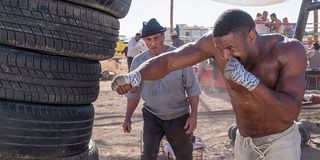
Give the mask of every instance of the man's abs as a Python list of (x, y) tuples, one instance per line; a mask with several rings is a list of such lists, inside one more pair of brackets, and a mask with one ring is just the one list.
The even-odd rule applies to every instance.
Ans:
[(253, 120), (249, 122), (247, 119), (238, 119), (237, 117), (237, 124), (239, 131), (240, 134), (244, 137), (249, 137), (254, 138), (266, 136), (268, 135), (280, 133), (284, 131), (289, 128), (292, 124), (293, 122), (290, 124), (283, 123), (279, 122), (264, 122), (256, 120)]
[(247, 101), (242, 101), (235, 103), (233, 101), (233, 108), (236, 115), (236, 119), (239, 131), (240, 134), (245, 137), (250, 137), (254, 138), (282, 132), (289, 128), (292, 124), (294, 122), (290, 123), (285, 123), (282, 119), (281, 117), (276, 116), (271, 113), (266, 112), (263, 107), (272, 107), (270, 106), (263, 106), (263, 104), (258, 104), (251, 100)]

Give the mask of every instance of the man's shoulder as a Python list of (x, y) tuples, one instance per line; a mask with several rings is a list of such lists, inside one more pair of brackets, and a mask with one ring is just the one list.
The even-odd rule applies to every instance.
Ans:
[(147, 60), (150, 54), (149, 55), (149, 50), (146, 50), (142, 52), (135, 56), (134, 59), (136, 61), (143, 61)]
[(271, 51), (275, 58), (276, 56), (278, 60), (278, 61), (283, 63), (284, 64), (287, 62), (296, 62), (296, 60), (301, 61), (307, 60), (307, 55), (304, 47), (302, 43), (296, 39), (291, 38), (283, 37), (283, 39), (279, 39), (274, 45), (271, 49)]
[(170, 51), (175, 50), (177, 48), (171, 45), (166, 45), (167, 47), (167, 52)]
[(279, 41), (277, 45), (275, 46), (282, 50), (284, 50), (288, 52), (293, 52), (291, 51), (298, 52), (303, 51), (304, 55), (305, 54), (305, 50), (303, 44), (298, 40), (297, 39), (284, 37), (283, 40)]
[(279, 34), (270, 34), (268, 35), (264, 35), (263, 38), (264, 36), (266, 40), (264, 41), (266, 42), (265, 45), (270, 46), (266, 48), (268, 48), (272, 51), (280, 51), (278, 52), (285, 50), (286, 52), (295, 51), (299, 51), (303, 50), (304, 52), (304, 47), (302, 43), (298, 40), (293, 38), (289, 38)]

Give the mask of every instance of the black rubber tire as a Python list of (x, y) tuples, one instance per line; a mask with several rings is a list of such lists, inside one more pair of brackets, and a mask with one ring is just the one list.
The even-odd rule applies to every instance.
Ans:
[(238, 131), (237, 125), (235, 125), (232, 130), (231, 134), (233, 142), (234, 140), (235, 142), (236, 137), (237, 129)]
[(64, 157), (78, 154), (86, 150), (91, 137), (94, 118), (94, 109), (92, 105), (86, 105), (74, 107), (64, 106), (58, 106), (42, 105), (26, 103), (22, 103), (11, 101), (0, 100), (0, 128), (1, 132), (0, 137), (0, 159), (12, 157), (31, 158), (35, 159), (48, 157), (46, 158)]
[(306, 127), (302, 122), (297, 122), (297, 124), (301, 137), (301, 146), (303, 146), (307, 144), (310, 140), (311, 136), (310, 137), (310, 133), (309, 131)]
[(80, 154), (68, 157), (64, 157), (63, 160), (99, 160), (99, 153), (97, 144), (93, 141), (91, 140), (89, 144), (88, 149), (81, 153)]
[(93, 8), (110, 14), (119, 19), (122, 18), (124, 18), (127, 14), (130, 8), (132, 0), (66, 0), (69, 1)]
[(108, 14), (89, 8), (67, 2), (54, 0), (2, 0), (0, 3), (0, 43), (23, 48), (35, 50), (48, 54), (65, 56), (93, 60), (104, 60), (113, 57), (115, 50), (117, 37), (119, 33), (119, 20)]
[(228, 137), (233, 141), (235, 141), (236, 136), (237, 126), (236, 124), (233, 124), (229, 127), (228, 132)]
[(90, 61), (64, 57), (39, 54), (15, 48), (7, 47), (0, 44), (0, 99), (5, 99), (19, 101), (48, 104), (71, 105), (76, 105), (89, 104), (93, 102), (97, 99), (99, 92), (99, 79), (101, 68), (100, 63), (96, 61)]
[[(86, 150), (83, 152), (79, 154), (72, 156), (65, 157), (61, 158), (38, 158), (35, 160), (94, 160), (99, 160), (99, 153), (97, 144), (94, 141), (90, 140), (90, 142)], [(1, 158), (1, 160), (34, 160), (36, 159), (35, 158), (17, 157), (3, 157), (5, 158)]]

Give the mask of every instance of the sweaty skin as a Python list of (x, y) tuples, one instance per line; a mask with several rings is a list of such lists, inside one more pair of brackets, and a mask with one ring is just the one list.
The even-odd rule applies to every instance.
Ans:
[[(200, 40), (195, 43), (183, 46), (169, 54), (163, 54), (150, 60), (143, 64), (137, 69), (141, 74), (142, 80), (152, 80), (161, 78), (171, 71), (198, 63), (212, 56), (222, 72), (226, 63), (230, 57), (235, 57), (244, 65), (245, 69), (255, 75), (260, 81), (257, 87), (251, 92), (230, 80), (226, 80), (226, 85), (236, 117), (236, 120), (240, 134), (245, 137), (248, 136), (254, 138), (282, 132), (289, 128), (298, 117), (305, 89), (305, 72), (307, 64), (307, 60), (304, 48), (300, 42), (296, 40), (286, 38), (280, 35), (259, 36), (253, 28), (246, 36), (240, 35), (235, 33), (231, 33), (225, 36), (213, 38), (211, 33), (204, 35)], [(117, 89), (118, 94), (123, 94), (129, 91), (121, 86)]]

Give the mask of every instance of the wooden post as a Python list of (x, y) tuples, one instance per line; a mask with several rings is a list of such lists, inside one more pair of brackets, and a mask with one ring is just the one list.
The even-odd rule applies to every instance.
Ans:
[(295, 38), (301, 41), (303, 40), (303, 38), (307, 22), (309, 13), (309, 11), (307, 7), (308, 4), (312, 3), (312, 0), (303, 0), (301, 5), (298, 19), (297, 24), (294, 35), (294, 39)]
[[(314, 42), (317, 42), (318, 40), (318, 10), (316, 10), (318, 9), (314, 10)], [(314, 0), (314, 4), (315, 3), (319, 0)]]
[(175, 0), (169, 0), (171, 1), (170, 6), (170, 33), (173, 33), (173, 10), (174, 6), (173, 8), (174, 3), (173, 5), (174, 1)]

